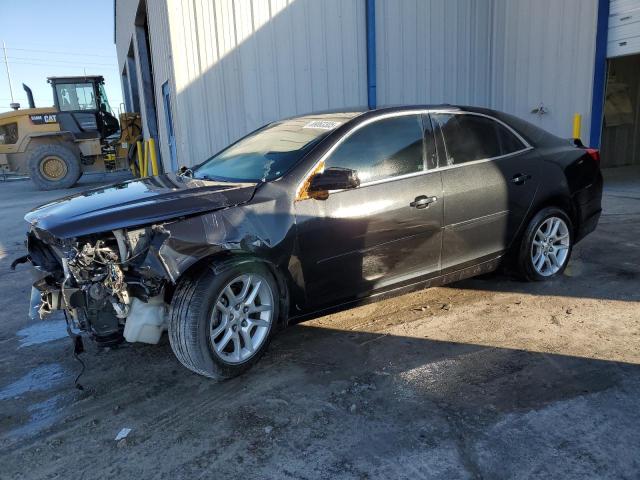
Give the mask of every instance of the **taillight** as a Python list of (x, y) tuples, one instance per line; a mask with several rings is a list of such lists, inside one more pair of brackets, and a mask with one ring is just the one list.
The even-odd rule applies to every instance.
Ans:
[(600, 162), (600, 153), (598, 149), (591, 148), (588, 148), (587, 147), (586, 152), (594, 161), (599, 162)]

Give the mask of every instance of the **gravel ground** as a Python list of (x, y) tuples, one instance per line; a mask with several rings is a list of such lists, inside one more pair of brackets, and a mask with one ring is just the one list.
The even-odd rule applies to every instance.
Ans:
[[(184, 370), (172, 355), (166, 337), (158, 346), (132, 345), (105, 352), (88, 344), (82, 392), (72, 386), (80, 366), (72, 357), (62, 318), (33, 323), (26, 316), (31, 282), (25, 267), (11, 273), (9, 262), (23, 253), (24, 214), (29, 208), (60, 196), (61, 192), (35, 192), (29, 182), (0, 182), (0, 200), (4, 208), (0, 235), (0, 479), (90, 479), (297, 478), (640, 478), (640, 170), (620, 169), (607, 172), (604, 213), (597, 231), (578, 245), (565, 276), (551, 283), (530, 285), (495, 274), (444, 287), (424, 290), (304, 322), (281, 332), (257, 367), (242, 377), (218, 384)], [(132, 429), (126, 439), (115, 442), (116, 435), (124, 427)]]

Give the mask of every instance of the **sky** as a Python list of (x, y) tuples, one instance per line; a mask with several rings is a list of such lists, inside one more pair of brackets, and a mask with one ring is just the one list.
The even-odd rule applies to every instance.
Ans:
[(1, 41), (5, 42), (15, 101), (19, 102), (22, 108), (28, 108), (28, 102), (21, 83), (27, 84), (33, 91), (36, 107), (53, 106), (52, 89), (45, 78), (54, 76), (102, 75), (105, 79), (105, 87), (110, 105), (115, 112), (119, 111), (122, 100), (122, 94), (114, 40), (113, 0), (0, 0), (0, 80), (0, 112), (8, 111), (11, 99)]

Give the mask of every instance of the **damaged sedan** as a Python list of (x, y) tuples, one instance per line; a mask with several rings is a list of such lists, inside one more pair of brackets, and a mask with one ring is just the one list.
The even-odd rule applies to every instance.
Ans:
[(213, 378), (228, 378), (242, 373), (261, 357), (274, 334), (289, 321), (354, 304), (373, 297), (452, 282), (494, 270), (504, 262), (529, 281), (555, 279), (565, 271), (574, 244), (596, 228), (601, 209), (602, 182), (598, 151), (561, 139), (512, 116), (487, 109), (445, 106), (419, 106), (308, 115), (271, 123), (245, 137), (194, 168), (90, 190), (39, 207), (26, 215), (28, 255), (19, 261), (31, 262), (35, 274), (30, 315), (42, 318), (55, 311), (64, 311), (72, 332), (85, 332), (101, 345), (116, 345), (124, 341), (156, 343), (167, 329), (172, 349), (181, 363), (194, 372)]

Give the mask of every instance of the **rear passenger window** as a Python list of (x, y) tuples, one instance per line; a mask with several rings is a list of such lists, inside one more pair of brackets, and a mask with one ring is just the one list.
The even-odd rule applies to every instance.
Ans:
[(502, 155), (506, 155), (512, 153), (522, 150), (526, 147), (513, 133), (503, 126), (496, 122), (498, 133), (499, 143), (500, 141)]
[(526, 147), (517, 137), (501, 124), (489, 118), (477, 115), (465, 114), (433, 114), (433, 118), (440, 124), (445, 143), (449, 165), (455, 165), (477, 160), (492, 158), (516, 152)]
[(357, 171), (359, 179), (363, 183), (424, 171), (423, 150), (423, 127), (420, 115), (405, 115), (376, 121), (358, 130), (346, 139), (331, 155), (325, 162), (325, 167), (339, 167), (352, 169)]

